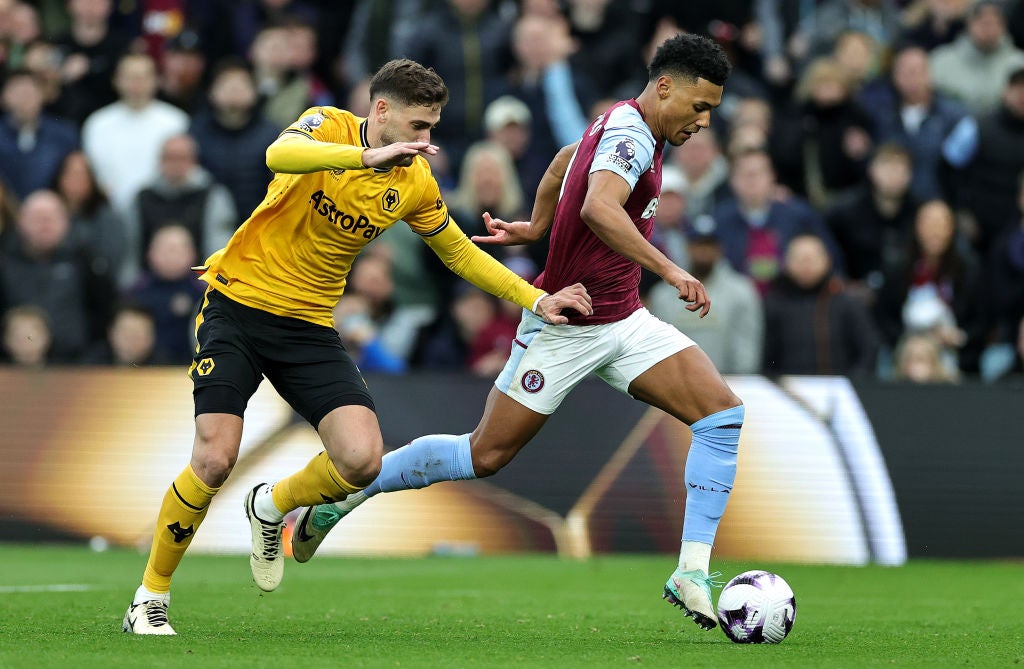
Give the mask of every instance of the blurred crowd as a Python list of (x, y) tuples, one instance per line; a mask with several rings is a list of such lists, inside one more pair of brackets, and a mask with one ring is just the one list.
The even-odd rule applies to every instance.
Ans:
[[(722, 0), (712, 3), (638, 0), (0, 0), (0, 303), (3, 361), (27, 366), (185, 364), (191, 359), (193, 319), (204, 288), (189, 269), (221, 246), (260, 202), (271, 177), (264, 149), (310, 105), (334, 105), (367, 115), (369, 75), (390, 57), (410, 57), (439, 71), (452, 95), (431, 140), (443, 149), (431, 162), (456, 222), (469, 234), (483, 234), (483, 211), (507, 220), (528, 218), (539, 179), (558, 148), (575, 141), (612, 102), (637, 95), (646, 83), (646, 64), (659, 43), (682, 30), (707, 34), (724, 46), (735, 67), (711, 126), (667, 153), (653, 244), (706, 284), (714, 306), (705, 320), (685, 310), (670, 287), (645, 274), (642, 289), (648, 309), (696, 339), (724, 373), (838, 374), (927, 383), (1024, 379), (1024, 0)], [(409, 229), (400, 224), (374, 242), (357, 262), (336, 313), (336, 328), (364, 371), (463, 370), (493, 376), (504, 364), (519, 319), (518, 307), (497, 300), (452, 276)], [(546, 248), (489, 248), (503, 263), (530, 281), (543, 269)]]

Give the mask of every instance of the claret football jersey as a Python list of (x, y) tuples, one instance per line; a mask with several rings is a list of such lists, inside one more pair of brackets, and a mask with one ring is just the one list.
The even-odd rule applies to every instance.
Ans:
[[(403, 220), (422, 236), (434, 235), (449, 223), (448, 211), (426, 159), (417, 156), (413, 165), (382, 170), (372, 169), (323, 171), (306, 174), (276, 174), (263, 201), (233, 235), (225, 247), (206, 260), (203, 280), (239, 303), (280, 315), (302, 319), (330, 327), (334, 324), (332, 312), (344, 290), (352, 263), (363, 248), (397, 221)], [(308, 109), (285, 133), (297, 133), (318, 141), (368, 147), (365, 120), (341, 109), (325, 106)]]
[(653, 230), (661, 184), (663, 144), (657, 144), (635, 101), (619, 101), (590, 125), (572, 157), (564, 179), (550, 234), (550, 245), (545, 269), (535, 284), (551, 294), (564, 286), (579, 282), (586, 287), (593, 301), (594, 312), (590, 317), (568, 313), (572, 325), (586, 325), (620, 321), (641, 307), (639, 292), (641, 267), (609, 247), (594, 234), (580, 216), (586, 195), (590, 173), (608, 169), (624, 178), (632, 190), (624, 208), (642, 235), (649, 240)]

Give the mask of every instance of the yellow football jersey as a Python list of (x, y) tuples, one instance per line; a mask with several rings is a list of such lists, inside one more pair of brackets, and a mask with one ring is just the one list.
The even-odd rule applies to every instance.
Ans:
[[(202, 279), (234, 300), (250, 307), (333, 327), (332, 312), (344, 290), (352, 263), (364, 247), (397, 221), (403, 220), (418, 234), (428, 237), (445, 228), (450, 216), (426, 159), (417, 156), (412, 166), (402, 168), (319, 171), (306, 174), (277, 174), (269, 186), (266, 197), (224, 247), (209, 258)], [(338, 108), (324, 106), (311, 108), (283, 132), (296, 133), (324, 142), (367, 147), (366, 120)]]

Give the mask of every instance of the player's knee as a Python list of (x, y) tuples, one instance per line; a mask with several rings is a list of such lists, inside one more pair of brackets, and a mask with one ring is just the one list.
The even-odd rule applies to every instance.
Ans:
[(196, 475), (204, 482), (212, 487), (219, 487), (226, 481), (235, 463), (236, 459), (234, 452), (227, 452), (222, 449), (205, 449), (203, 452), (194, 454), (191, 463)]
[(477, 478), (482, 478), (491, 476), (495, 474), (507, 464), (512, 458), (514, 451), (498, 448), (478, 448), (474, 444), (473, 455), (473, 460), (474, 472)]
[(360, 487), (366, 487), (376, 479), (381, 469), (383, 447), (382, 443), (372, 444), (362, 448), (347, 451), (342, 462), (338, 462), (338, 459), (332, 457), (335, 466), (348, 483)]
[(226, 481), (236, 461), (239, 448), (239, 431), (232, 426), (204, 421), (197, 421), (197, 426), (191, 464), (198, 477), (212, 487), (218, 487)]

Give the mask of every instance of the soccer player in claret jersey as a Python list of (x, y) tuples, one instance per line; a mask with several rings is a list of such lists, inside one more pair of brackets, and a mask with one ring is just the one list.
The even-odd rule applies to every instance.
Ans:
[(425, 157), (438, 151), (428, 140), (449, 94), (439, 75), (410, 60), (394, 60), (382, 66), (371, 81), (371, 113), (365, 120), (335, 107), (310, 108), (267, 149), (267, 164), (276, 174), (263, 201), (223, 248), (198, 269), (209, 286), (196, 323), (197, 349), (189, 374), (194, 383), (195, 433), (191, 462), (166, 491), (158, 517), (150, 555), (141, 584), (123, 619), (123, 630), (138, 634), (174, 634), (167, 615), (171, 577), (238, 456), (246, 404), (264, 376), (301, 416), (316, 428), (325, 448), (302, 470), (273, 486), (257, 485), (247, 496), (245, 508), (254, 537), (250, 564), (258, 587), (272, 591), (281, 581), (284, 557), (280, 549), (283, 514), (299, 507), (345, 498), (373, 481), (380, 470), (383, 445), (371, 395), (333, 327), (332, 311), (343, 292), (352, 262), (363, 247), (399, 220), (405, 221), (453, 271), (483, 289), (525, 307), (546, 323), (567, 323), (563, 309), (591, 315), (591, 300), (580, 284), (550, 294), (527, 283), (473, 244), (451, 219)]
[(592, 297), (594, 314), (570, 317), (570, 325), (556, 330), (535, 315), (525, 311), (509, 359), (488, 398), (481, 421), (472, 434), (423, 436), (384, 456), (381, 473), (371, 485), (343, 501), (302, 511), (291, 539), (295, 558), (308, 561), (331, 527), (356, 506), (377, 493), (423, 487), (439, 481), (489, 476), (501, 469), (534, 436), (574, 386), (592, 371), (618, 390), (661, 409), (690, 426), (693, 436), (685, 468), (686, 500), (679, 565), (664, 586), (663, 596), (707, 630), (717, 625), (710, 590), (717, 573), (709, 574), (710, 551), (735, 478), (738, 444), (745, 409), (704, 352), (677, 329), (656, 319), (641, 306), (638, 287), (643, 266), (676, 288), (687, 309), (706, 315), (711, 306), (703, 285), (649, 244), (660, 191), (663, 144), (681, 145), (693, 134), (709, 126), (711, 110), (719, 105), (730, 66), (721, 48), (705, 37), (689, 34), (671, 38), (660, 46), (649, 67), (649, 83), (637, 98), (618, 102), (592, 124), (580, 142), (560, 151), (543, 177), (530, 222), (508, 222), (484, 216), (490, 236), (472, 238), (479, 243), (518, 244), (536, 241), (550, 229), (550, 249), (545, 269), (536, 282), (541, 288), (582, 281)]

